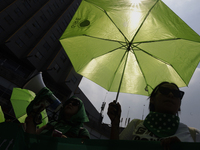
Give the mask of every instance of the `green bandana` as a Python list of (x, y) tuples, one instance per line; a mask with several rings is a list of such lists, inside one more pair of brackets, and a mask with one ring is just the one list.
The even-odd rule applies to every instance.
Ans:
[(150, 112), (145, 119), (143, 124), (144, 124), (145, 127), (155, 135), (159, 137), (167, 137), (175, 134), (179, 125), (179, 117), (174, 115), (168, 114), (159, 113), (155, 112)]

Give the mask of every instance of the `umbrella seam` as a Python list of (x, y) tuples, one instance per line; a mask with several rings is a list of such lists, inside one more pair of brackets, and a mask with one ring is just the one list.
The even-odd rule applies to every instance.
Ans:
[(145, 21), (149, 15), (151, 11), (160, 0), (156, 0), (158, 1), (156, 2), (155, 3), (148, 12), (143, 21), (140, 25), (140, 27), (139, 27), (131, 41), (131, 43), (132, 43), (139, 31), (143, 25)]
[[(117, 94), (116, 96), (116, 100), (117, 102), (118, 98), (121, 87), (123, 80), (124, 75), (126, 67), (128, 56), (129, 53), (128, 52), (126, 58), (125, 63), (123, 69), (123, 70), (120, 81)], [(126, 52), (127, 52), (127, 51), (126, 50)]]
[[(185, 84), (186, 86), (187, 84), (186, 83), (180, 75), (175, 68), (174, 66), (173, 68), (173, 65), (168, 63), (163, 60), (159, 58), (154, 56), (151, 54), (136, 46), (133, 46), (139, 49), (141, 51), (154, 58), (157, 60), (160, 60), (158, 61), (162, 62), (167, 65), (172, 67), (177, 74), (180, 78)], [(145, 80), (147, 86), (148, 86), (147, 81), (141, 67), (140, 68), (140, 64), (138, 60), (137, 55), (133, 52), (135, 51), (131, 51), (134, 55), (136, 59), (136, 60), (138, 63), (140, 69), (142, 73)]]
[(122, 43), (126, 43), (126, 42), (114, 40), (109, 39), (105, 39), (101, 38), (88, 35), (84, 34), (81, 36), (85, 36), (93, 38), (102, 40), (115, 42)]
[[(126, 42), (127, 41), (128, 43), (128, 40), (121, 30), (120, 30), (111, 18), (107, 13), (107, 11), (101, 7), (100, 7), (97, 5), (90, 2), (87, 3), (89, 3), (93, 5), (98, 8), (105, 13), (110, 20), (116, 27), (120, 33), (124, 36)], [(88, 1), (85, 0), (86, 3)]]
[[(140, 64), (138, 60), (137, 56), (133, 50), (130, 52), (132, 52), (136, 59), (138, 65), (143, 76), (146, 84), (146, 86), (148, 86), (147, 79), (146, 81), (146, 76), (144, 74)], [(149, 95), (149, 90), (148, 93)], [(131, 47), (132, 47), (132, 46), (131, 45)], [(136, 47), (136, 46), (135, 45), (135, 47)], [(145, 87), (144, 88), (145, 90)]]
[[(135, 47), (137, 48), (141, 51), (154, 58), (166, 64), (167, 65), (172, 66), (172, 65), (168, 63), (157, 57), (156, 57), (153, 55), (140, 48), (136, 46)], [(135, 56), (137, 55), (133, 52)]]
[(147, 43), (160, 42), (167, 41), (180, 40), (182, 39), (180, 38), (172, 38), (174, 39), (170, 39), (156, 40), (149, 41), (137, 42), (134, 43), (134, 42), (131, 44), (140, 43), (138, 44)]
[(123, 33), (117, 26), (107, 13), (104, 9), (104, 11), (105, 13), (111, 21), (116, 27), (120, 33), (124, 36), (125, 40), (126, 42), (127, 40), (127, 44), (129, 42), (125, 35)]
[[(96, 57), (91, 58), (91, 60), (86, 63), (85, 66), (87, 66), (90, 62), (92, 60), (102, 56), (110, 53), (119, 49), (121, 49), (126, 46), (122, 45), (122, 46), (109, 51)], [(84, 68), (80, 68), (82, 69), (76, 70), (78, 72)], [(120, 60), (120, 62), (121, 62), (121, 61)]]
[(114, 80), (114, 76), (115, 76), (120, 66), (120, 65), (124, 58), (126, 53), (126, 50), (124, 54), (125, 55), (123, 55), (121, 60), (114, 74), (112, 79), (113, 79), (111, 83), (108, 91), (110, 91), (112, 84)]

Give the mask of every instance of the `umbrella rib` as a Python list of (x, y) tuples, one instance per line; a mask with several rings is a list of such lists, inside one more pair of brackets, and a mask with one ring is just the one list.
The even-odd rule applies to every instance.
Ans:
[(126, 51), (126, 45), (124, 45), (121, 43), (127, 44), (125, 42), (117, 41), (108, 39), (104, 39), (100, 38), (87, 35), (83, 35), (85, 36), (98, 39), (103, 40), (109, 41), (118, 42), (121, 46), (122, 44), (122, 46), (109, 51), (106, 53), (104, 54), (107, 54), (121, 48), (125, 48)]
[(118, 40), (105, 39), (97, 37), (92, 36), (84, 34), (82, 35), (85, 36), (97, 39), (108, 41), (117, 42), (121, 44), (121, 43), (125, 43), (127, 42), (117, 41)]
[[(126, 50), (122, 57), (118, 66), (114, 74), (114, 75), (115, 76), (120, 66), (120, 65), (124, 58), (127, 51)], [(118, 92), (119, 93), (121, 85), (119, 85)], [(114, 77), (113, 78), (113, 79), (110, 85), (112, 85), (113, 81), (114, 81)], [(122, 77), (120, 81), (121, 83), (122, 81), (123, 75), (122, 73)], [(118, 99), (118, 95), (117, 93), (117, 97)], [(110, 86), (109, 90), (111, 88)]]
[[(142, 49), (136, 46), (133, 46), (139, 49), (141, 51), (154, 58), (166, 64), (167, 65), (172, 66), (172, 65), (156, 57)], [(136, 57), (135, 53), (134, 54)], [(134, 51), (136, 51), (135, 49)]]
[(128, 40), (121, 30), (120, 30), (114, 22), (107, 13), (106, 10), (101, 7), (98, 6), (90, 2), (89, 3), (93, 5), (94, 5), (106, 14), (111, 21), (119, 31), (124, 37), (126, 42), (127, 41), (128, 43)]
[[(128, 54), (127, 52), (127, 55), (123, 69), (123, 70), (120, 81), (117, 93), (116, 98), (116, 102), (118, 99), (119, 93), (121, 88), (122, 82), (124, 75), (127, 62), (129, 52)], [(124, 57), (127, 51), (126, 51), (123, 56)], [(121, 62), (123, 60), (122, 58)]]
[(147, 18), (151, 11), (155, 6), (158, 2), (160, 0), (156, 0), (158, 1), (156, 2), (155, 3), (148, 12), (143, 21), (140, 25), (140, 27), (139, 27), (131, 41), (131, 43), (132, 43), (139, 31)]
[[(167, 41), (180, 40), (182, 38), (172, 38), (174, 39), (170, 39), (156, 40), (149, 41), (139, 42), (135, 42), (139, 44), (145, 43), (149, 43), (160, 42)], [(134, 43), (133, 42), (133, 44), (134, 44)]]
[[(105, 53), (100, 55), (100, 56), (95, 57), (92, 59), (100, 57), (103, 55), (108, 54), (121, 48), (125, 47), (126, 46), (122, 46), (117, 48), (116, 48), (109, 51)], [(124, 50), (126, 50), (125, 48)], [(121, 61), (120, 60), (120, 62), (121, 62)]]
[[(137, 63), (138, 64), (140, 69), (145, 81), (146, 85), (147, 88), (148, 84), (144, 73), (143, 72), (137, 57), (134, 51), (136, 50), (133, 51), (133, 47), (132, 46), (132, 50), (129, 52), (132, 52), (136, 59)], [(135, 47), (139, 48), (137, 46), (133, 46)], [(142, 49), (139, 50), (143, 51)], [(139, 45), (139, 44), (138, 43), (138, 45)], [(146, 51), (144, 51), (144, 52), (145, 52)], [(148, 91), (148, 93), (149, 93), (149, 92)]]
[[(156, 57), (151, 54), (136, 46), (133, 46), (139, 49), (141, 51), (154, 58), (166, 64), (167, 65), (171, 66), (176, 72), (185, 84), (186, 84), (183, 78), (182, 79), (182, 75), (181, 77), (180, 75), (175, 69), (172, 64), (170, 64)], [(134, 50), (130, 51), (135, 55), (137, 61), (139, 66), (140, 66), (140, 64), (137, 58), (135, 53), (133, 52), (137, 50), (132, 51)], [(142, 73), (145, 80), (147, 86), (149, 86), (147, 83), (145, 76), (142, 71), (141, 66), (140, 68)], [(152, 86), (151, 88), (153, 89)]]
[(104, 12), (115, 26), (124, 37), (126, 42), (127, 41), (128, 43), (128, 40), (121, 30), (120, 30), (114, 22), (110, 17), (104, 9)]

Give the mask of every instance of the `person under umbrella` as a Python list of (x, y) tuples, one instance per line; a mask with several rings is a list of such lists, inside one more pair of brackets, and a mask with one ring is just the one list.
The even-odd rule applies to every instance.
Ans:
[(78, 98), (74, 96), (72, 96), (72, 97), (65, 101), (61, 110), (60, 111), (59, 115), (58, 120), (49, 122), (48, 124), (38, 129), (36, 129), (36, 125), (34, 123), (33, 118), (30, 114), (26, 119), (26, 123), (27, 125), (26, 132), (29, 133), (34, 134), (38, 134), (56, 137), (73, 138), (90, 138), (90, 136), (88, 130), (83, 127), (83, 123), (86, 122), (90, 121), (89, 120), (85, 111), (84, 105), (82, 101)]
[(183, 142), (200, 142), (200, 135), (198, 129), (191, 128), (184, 124), (180, 122), (178, 115), (179, 110), (180, 111), (181, 102), (184, 92), (179, 90), (178, 86), (176, 84), (167, 82), (162, 82), (154, 88), (149, 98), (150, 100), (149, 104), (149, 108), (150, 112), (144, 120), (134, 119), (130, 122), (126, 128), (119, 134), (119, 126), (121, 111), (121, 107), (119, 103), (111, 102), (109, 105), (108, 111), (107, 113), (111, 121), (111, 139), (130, 140), (138, 140), (157, 141), (161, 141), (161, 144), (165, 147), (169, 147), (170, 143)]

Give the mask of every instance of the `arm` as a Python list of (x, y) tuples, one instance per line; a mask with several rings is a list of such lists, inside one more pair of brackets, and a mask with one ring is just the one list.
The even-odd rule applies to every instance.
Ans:
[(121, 107), (119, 103), (115, 103), (115, 101), (114, 101), (110, 103), (109, 106), (108, 111), (107, 113), (111, 121), (111, 130), (110, 139), (119, 139), (119, 126), (121, 114)]
[(25, 132), (26, 132), (30, 134), (36, 134), (36, 126), (33, 120), (33, 116), (29, 115), (31, 116), (27, 116), (25, 120), (26, 125), (25, 123), (26, 128), (25, 126)]

